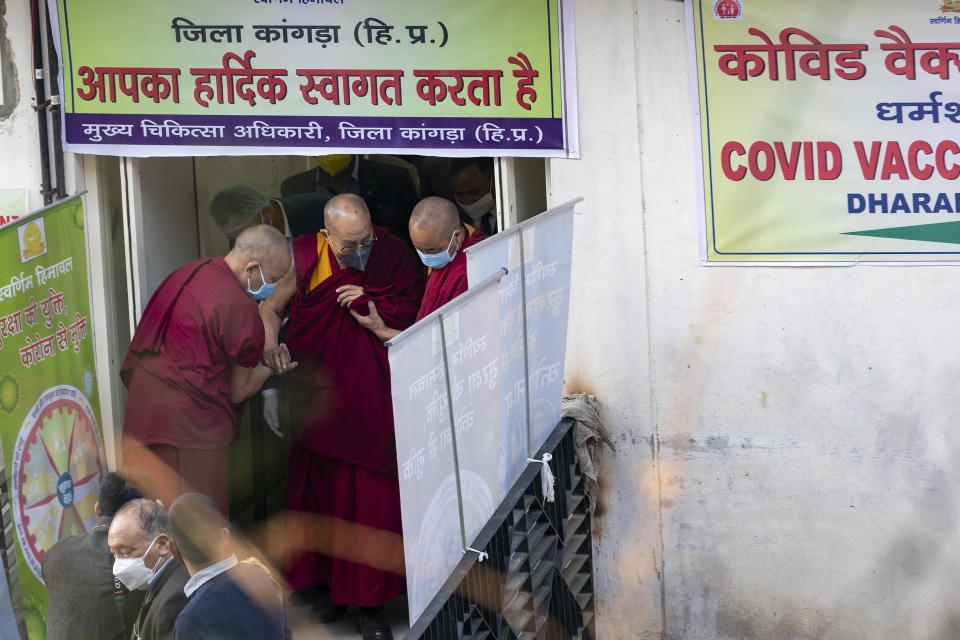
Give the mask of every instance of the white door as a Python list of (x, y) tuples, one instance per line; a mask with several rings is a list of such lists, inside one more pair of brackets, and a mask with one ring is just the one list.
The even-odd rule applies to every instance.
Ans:
[(176, 268), (201, 256), (198, 232), (198, 217), (193, 158), (172, 157), (168, 158), (123, 158), (122, 164), (125, 222), (125, 238), (131, 326), (136, 326), (150, 297), (161, 282)]

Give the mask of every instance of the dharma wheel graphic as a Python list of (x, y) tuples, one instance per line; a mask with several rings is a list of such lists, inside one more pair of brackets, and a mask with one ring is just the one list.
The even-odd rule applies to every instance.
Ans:
[(104, 470), (102, 445), (92, 408), (80, 389), (66, 385), (60, 385), (46, 389), (26, 416), (19, 433), (13, 455), (11, 482), (16, 530), (22, 552), (34, 575), (42, 582), (40, 564), (46, 551), (61, 539), (88, 531), (95, 523), (94, 505), (97, 501)]

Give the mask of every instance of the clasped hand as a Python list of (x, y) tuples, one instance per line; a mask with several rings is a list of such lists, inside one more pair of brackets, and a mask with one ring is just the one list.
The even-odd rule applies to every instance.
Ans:
[(265, 349), (262, 360), (263, 364), (273, 370), (275, 374), (282, 375), (296, 368), (298, 362), (292, 361), (290, 353), (286, 344), (281, 344), (273, 349)]
[(337, 302), (342, 307), (348, 307), (351, 303), (364, 294), (364, 291), (362, 287), (358, 285), (345, 285), (336, 289), (336, 293), (338, 294)]

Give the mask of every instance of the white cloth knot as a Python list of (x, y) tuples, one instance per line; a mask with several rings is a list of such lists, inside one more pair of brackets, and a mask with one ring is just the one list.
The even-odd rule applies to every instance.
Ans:
[(555, 496), (554, 489), (555, 477), (548, 463), (552, 460), (552, 455), (548, 453), (544, 453), (541, 459), (527, 458), (528, 462), (536, 463), (542, 465), (541, 474), (541, 485), (543, 494), (547, 502), (555, 502)]
[(476, 553), (478, 554), (478, 561), (485, 562), (489, 558), (489, 554), (487, 552), (467, 547), (465, 551)]

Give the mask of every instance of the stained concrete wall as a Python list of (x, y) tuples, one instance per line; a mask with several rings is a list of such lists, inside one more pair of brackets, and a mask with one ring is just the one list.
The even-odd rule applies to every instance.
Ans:
[[(575, 0), (582, 160), (550, 162), (551, 200), (556, 203), (582, 194), (586, 199), (577, 226), (567, 389), (598, 394), (619, 449), (607, 463), (596, 531), (596, 582), (600, 638), (754, 639), (960, 638), (960, 606), (954, 604), (960, 561), (952, 540), (958, 517), (958, 481), (951, 454), (958, 449), (952, 378), (960, 361), (952, 320), (960, 305), (952, 294), (955, 267), (749, 268), (699, 266), (696, 187), (683, 6), (675, 0)], [(29, 16), (27, 0), (7, 0), (4, 13), (20, 95), (12, 117), (0, 119), (0, 187), (29, 187), (31, 209), (40, 205), (36, 121), (31, 105)]]
[(40, 193), (40, 159), (37, 139), (37, 118), (31, 105), (35, 104), (31, 61), (32, 57), (31, 26), (28, 1), (23, 0), (0, 0), (0, 71), (3, 75), (3, 93), (0, 99), (0, 170), (0, 189), (30, 189), (28, 205), (31, 210), (43, 205)]
[[(0, 0), (0, 65), (3, 75), (0, 103), (0, 189), (28, 189), (28, 209), (32, 211), (44, 205), (41, 189), (41, 163), (37, 115), (33, 107), (37, 104), (33, 76), (33, 50), (29, 0)], [(74, 154), (65, 154), (65, 189), (68, 194), (76, 193), (78, 174)], [(49, 96), (49, 79), (45, 79), (46, 95)], [(46, 40), (44, 35), (43, 50), (46, 58)], [(47, 146), (53, 154), (52, 138)]]
[(683, 5), (673, 0), (576, 0), (576, 33), (582, 160), (550, 162), (552, 202), (584, 195), (583, 214), (577, 218), (567, 388), (597, 393), (618, 446), (603, 475), (603, 511), (596, 524), (595, 554), (600, 638), (764, 639), (960, 639), (960, 554), (955, 543), (960, 475), (953, 469), (960, 440), (953, 379), (960, 357), (953, 319), (960, 308), (954, 294), (957, 267), (752, 268), (700, 266), (693, 135)]

